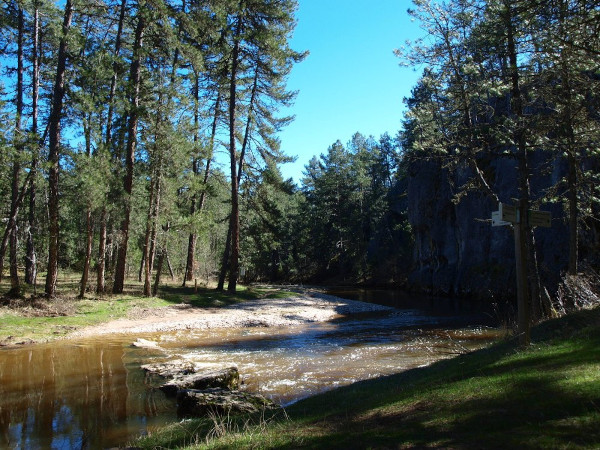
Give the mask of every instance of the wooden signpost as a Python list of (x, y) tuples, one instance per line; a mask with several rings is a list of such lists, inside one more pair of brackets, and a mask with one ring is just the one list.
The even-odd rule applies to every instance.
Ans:
[[(497, 226), (514, 225), (520, 223), (520, 213), (518, 207), (513, 205), (508, 205), (500, 202), (498, 211), (493, 211), (491, 216), (492, 220), (492, 226)], [(526, 225), (532, 227), (551, 227), (551, 212), (529, 209), (527, 213), (527, 218)]]
[[(512, 225), (514, 230), (518, 307), (518, 330), (521, 346), (528, 346), (530, 342), (530, 309), (529, 292), (527, 278), (527, 259), (525, 243), (525, 229), (528, 227), (551, 227), (551, 213), (537, 210), (528, 210), (526, 214), (521, 213), (522, 209), (516, 206), (499, 203), (499, 210), (492, 212), (492, 227)], [(525, 220), (520, 220), (524, 216)]]

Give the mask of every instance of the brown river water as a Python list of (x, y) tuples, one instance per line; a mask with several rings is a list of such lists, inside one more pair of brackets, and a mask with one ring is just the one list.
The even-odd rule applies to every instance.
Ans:
[[(314, 394), (362, 380), (422, 366), (469, 349), (480, 348), (498, 338), (502, 332), (491, 327), (490, 316), (468, 303), (451, 300), (419, 300), (388, 293), (333, 292), (348, 299), (371, 300), (368, 295), (379, 298), (381, 303), (396, 307), (393, 311), (355, 315), (328, 322), (289, 327), (190, 330), (142, 335), (117, 335), (0, 350), (0, 448), (50, 449), (101, 448), (121, 445), (162, 425), (177, 420), (175, 402), (148, 384), (140, 365), (184, 358), (209, 368), (238, 367), (246, 390), (261, 393), (284, 405)], [(159, 342), (160, 349), (140, 349), (130, 345), (138, 337)]]

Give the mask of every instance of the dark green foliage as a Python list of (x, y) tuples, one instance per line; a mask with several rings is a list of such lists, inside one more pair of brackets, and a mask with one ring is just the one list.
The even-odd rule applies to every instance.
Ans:
[(327, 153), (311, 160), (306, 170), (302, 188), (305, 198), (299, 219), (308, 231), (309, 237), (304, 243), (309, 263), (303, 270), (305, 276), (337, 282), (371, 282), (388, 283), (401, 281), (402, 274), (397, 269), (397, 263), (408, 256), (411, 250), (410, 233), (406, 233), (406, 207), (402, 200), (401, 183), (402, 173), (398, 171), (398, 151), (395, 143), (388, 135), (384, 135), (379, 142), (356, 133), (345, 148), (339, 141), (329, 148)]
[[(72, 24), (65, 36), (61, 33), (63, 10), (42, 0), (22, 3), (6, 2), (2, 8), (2, 57), (11, 69), (6, 73), (7, 89), (2, 90), (2, 127), (0, 137), (2, 168), (0, 183), (3, 195), (10, 192), (12, 174), (6, 164), (19, 154), (22, 180), (39, 153), (41, 160), (47, 159), (47, 136), (39, 136), (49, 119), (51, 93), (57, 63), (55, 56), (60, 42), (66, 48), (64, 107), (55, 117), (62, 128), (60, 147), (53, 150), (53, 158), (59, 162), (59, 194), (53, 205), (58, 205), (59, 227), (58, 266), (91, 272), (97, 263), (106, 268), (108, 282), (113, 276), (119, 253), (129, 247), (123, 267), (131, 277), (145, 255), (152, 261), (158, 253), (168, 250), (168, 264), (177, 271), (185, 260), (184, 243), (192, 234), (199, 244), (193, 277), (211, 281), (227, 233), (222, 224), (227, 214), (227, 178), (212, 164), (214, 155), (229, 148), (221, 138), (229, 132), (224, 115), (230, 80), (227, 73), (232, 59), (232, 28), (238, 17), (246, 24), (240, 30), (239, 80), (234, 94), (240, 113), (230, 133), (244, 145), (247, 159), (255, 168), (261, 159), (275, 165), (287, 159), (280, 151), (276, 133), (292, 119), (275, 117), (279, 105), (289, 106), (296, 94), (285, 91), (285, 81), (293, 64), (305, 56), (288, 48), (287, 40), (294, 25), (295, 1), (241, 3), (208, 1), (195, 3), (155, 0), (140, 2), (127, 0), (73, 3)], [(37, 57), (40, 64), (40, 98), (34, 114), (32, 62), (25, 66), (25, 111), (22, 126), (34, 130), (25, 152), (15, 152), (15, 109), (8, 106), (14, 101), (16, 37), (19, 8), (23, 8), (25, 25), (24, 56), (30, 61)], [(47, 223), (45, 197), (38, 194), (46, 190), (49, 166), (36, 164), (37, 203), (33, 204), (40, 223)], [(46, 266), (44, 250), (48, 240), (45, 227), (34, 228), (40, 270)], [(40, 11), (38, 45), (32, 49), (35, 11)], [(0, 198), (3, 219), (7, 216), (11, 201), (9, 194)], [(18, 230), (24, 231), (26, 214), (19, 214)], [(23, 259), (24, 248), (19, 248), (19, 260)], [(107, 288), (99, 279), (98, 290)], [(91, 239), (92, 251), (85, 245)]]
[[(598, 216), (598, 155), (600, 78), (597, 71), (599, 6), (594, 0), (554, 0), (547, 2), (489, 0), (436, 2), (417, 0), (411, 13), (432, 39), (414, 42), (403, 55), (405, 63), (425, 65), (423, 76), (407, 101), (408, 111), (398, 139), (386, 134), (379, 141), (357, 134), (346, 144), (337, 142), (309, 163), (300, 187), (280, 177), (278, 165), (289, 160), (280, 147), (277, 133), (293, 119), (278, 112), (296, 97), (285, 85), (292, 66), (306, 55), (289, 47), (297, 1), (230, 1), (118, 0), (74, 2), (73, 20), (67, 36), (62, 36), (63, 5), (30, 0), (4, 2), (1, 11), (0, 55), (6, 63), (0, 100), (0, 209), (3, 221), (10, 214), (13, 166), (22, 182), (32, 167), (37, 195), (32, 214), (38, 269), (48, 264), (47, 191), (49, 168), (46, 129), (61, 37), (66, 47), (65, 85), (59, 153), (59, 267), (81, 270), (105, 267), (109, 286), (124, 239), (126, 206), (131, 204), (126, 267), (128, 277), (143, 272), (142, 258), (153, 260), (165, 248), (177, 276), (184, 272), (191, 253), (194, 264), (187, 269), (187, 279), (214, 280), (226, 240), (232, 198), (239, 204), (240, 235), (239, 267), (245, 270), (245, 280), (402, 283), (413, 265), (413, 236), (421, 236), (409, 224), (408, 188), (412, 161), (434, 161), (443, 173), (462, 175), (452, 188), (449, 210), (479, 194), (492, 202), (511, 199), (520, 193), (516, 187), (498, 189), (498, 162), (544, 160), (520, 178), (529, 181), (533, 172), (546, 182), (531, 184), (530, 202), (536, 207), (553, 201), (571, 235), (572, 261), (597, 259), (599, 245)], [(24, 103), (21, 124), (25, 138), (18, 133), (16, 100), (19, 9), (23, 10)], [(18, 214), (18, 261), (23, 261), (29, 221), (24, 206)], [(39, 61), (39, 95), (34, 126), (33, 61)], [(218, 167), (218, 154), (231, 155), (227, 170)], [(123, 181), (128, 169), (133, 171), (131, 194)], [(39, 11), (39, 35), (34, 38), (34, 11)], [(133, 165), (126, 166), (126, 149), (133, 150)], [(510, 57), (517, 56), (518, 67), (512, 67)], [(515, 102), (515, 86), (519, 88), (520, 102)], [(92, 253), (85, 247), (91, 237)], [(143, 32), (136, 45), (136, 30)], [(131, 71), (139, 60), (139, 72)], [(430, 260), (444, 261), (439, 254)]]
[[(409, 12), (421, 23), (427, 37), (409, 44), (405, 50), (397, 52), (406, 64), (425, 65), (423, 76), (406, 102), (408, 108), (401, 137), (407, 160), (413, 162), (411, 178), (415, 185), (427, 186), (427, 180), (419, 180), (419, 169), (435, 167), (441, 175), (437, 181), (443, 186), (436, 224), (422, 228), (422, 219), (415, 231), (421, 255), (419, 265), (429, 267), (421, 272), (437, 282), (447, 273), (445, 291), (479, 291), (486, 297), (491, 285), (462, 285), (459, 278), (469, 271), (464, 265), (475, 255), (456, 251), (452, 237), (441, 243), (445, 229), (467, 229), (466, 214), (471, 214), (470, 220), (486, 219), (499, 202), (519, 204), (522, 209), (553, 210), (552, 231), (535, 231), (524, 222), (519, 228), (527, 263), (519, 265), (530, 273), (520, 278), (529, 280), (534, 316), (548, 314), (551, 307), (547, 296), (542, 294), (545, 288), (553, 295), (562, 272), (578, 273), (578, 264), (584, 254), (588, 261), (597, 264), (588, 249), (598, 249), (597, 209), (591, 207), (596, 190), (591, 168), (598, 165), (597, 144), (600, 128), (596, 108), (590, 108), (590, 102), (597, 102), (600, 94), (600, 80), (597, 75), (596, 52), (599, 43), (593, 27), (584, 26), (600, 13), (597, 2), (559, 0), (550, 2), (490, 0), (434, 2), (426, 0), (414, 0), (415, 8)], [(500, 235), (473, 233), (472, 237), (460, 239), (458, 249), (469, 247), (469, 238), (481, 248), (488, 248)], [(431, 199), (419, 198), (411, 205), (413, 218), (427, 218), (422, 209)], [(514, 255), (500, 256), (507, 266), (514, 264)], [(564, 245), (569, 249), (551, 257), (552, 250)]]

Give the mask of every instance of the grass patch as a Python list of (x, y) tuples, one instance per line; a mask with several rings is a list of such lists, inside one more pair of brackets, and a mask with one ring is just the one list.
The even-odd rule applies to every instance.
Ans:
[(170, 304), (159, 298), (150, 298), (126, 296), (112, 297), (80, 300), (75, 298), (58, 299), (51, 302), (40, 299), (24, 299), (0, 308), (0, 320), (2, 324), (0, 331), (0, 345), (6, 345), (48, 341), (52, 339), (63, 337), (76, 329), (101, 323), (127, 316), (128, 312), (134, 308), (153, 308)]
[[(505, 341), (488, 348), (396, 375), (358, 383), (298, 402), (287, 409), (287, 416), (264, 421), (259, 425), (250, 423), (246, 428), (232, 427), (230, 432), (218, 437), (210, 434), (214, 426), (208, 419), (199, 419), (179, 424), (134, 443), (143, 448), (408, 448), (416, 447), (473, 448), (600, 448), (600, 307), (543, 323), (532, 331), (533, 343), (530, 348), (521, 351), (513, 341)], [(179, 437), (174, 438), (174, 427), (178, 428)]]

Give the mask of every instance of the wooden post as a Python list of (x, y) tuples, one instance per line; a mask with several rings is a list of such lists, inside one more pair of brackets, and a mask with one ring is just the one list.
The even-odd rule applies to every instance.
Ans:
[(520, 345), (526, 348), (530, 343), (530, 307), (528, 283), (528, 270), (526, 244), (526, 213), (521, 202), (517, 212), (517, 220), (513, 227), (514, 231), (517, 289), (518, 311), (518, 332)]
[(534, 227), (538, 226), (547, 227), (551, 227), (551, 215), (549, 212), (533, 210), (528, 210), (526, 201), (521, 200), (517, 207), (501, 203), (499, 205), (499, 210), (492, 212), (492, 227), (509, 225), (512, 224), (514, 233), (515, 247), (516, 275), (518, 310), (518, 330), (519, 340), (522, 347), (526, 347), (530, 344), (531, 314), (531, 302), (529, 288), (529, 275), (528, 254), (526, 242), (528, 227)]

